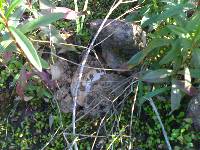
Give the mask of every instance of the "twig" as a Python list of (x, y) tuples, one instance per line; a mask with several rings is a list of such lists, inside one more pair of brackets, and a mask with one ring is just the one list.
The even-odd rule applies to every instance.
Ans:
[[(107, 68), (93, 67), (85, 65), (85, 66), (82, 67), (87, 68), (98, 70), (109, 71), (126, 72), (129, 72), (131, 70), (127, 69), (115, 69)], [(80, 67), (81, 67), (81, 64), (79, 64), (73, 61), (67, 59), (59, 56), (54, 53), (50, 52), (44, 52), (42, 53), (47, 53), (53, 55), (58, 58), (62, 60), (66, 61), (74, 65), (76, 65)]]
[(98, 136), (101, 126), (103, 123), (106, 117), (106, 114), (103, 118), (103, 120), (102, 118), (98, 129), (97, 132), (96, 136), (93, 142), (91, 150), (93, 150)]
[(153, 98), (148, 98), (150, 99), (147, 99), (150, 103), (154, 111), (159, 122), (161, 126), (162, 130), (166, 143), (169, 150), (172, 150), (172, 148), (169, 141), (166, 130), (165, 129), (159, 114), (157, 109), (152, 99)]
[(60, 129), (62, 127), (60, 126), (59, 126), (55, 133), (51, 136), (51, 139), (40, 149), (43, 150), (50, 144), (50, 143), (56, 135)]
[[(138, 87), (139, 83), (138, 83), (135, 90), (135, 94), (133, 98), (133, 102), (131, 111), (131, 115), (130, 128), (130, 137), (132, 137), (132, 126), (133, 118), (133, 114), (134, 110), (137, 97), (138, 89)], [(130, 149), (132, 148), (131, 146)]]
[[(69, 43), (65, 43), (59, 42), (61, 43), (55, 43), (58, 44), (66, 46), (72, 46), (80, 48), (87, 49), (87, 47), (79, 45)], [(50, 41), (41, 40), (37, 40), (30, 38), (31, 41), (36, 42), (42, 43), (46, 43), (50, 44)], [(52, 42), (53, 42), (53, 41), (52, 40)]]

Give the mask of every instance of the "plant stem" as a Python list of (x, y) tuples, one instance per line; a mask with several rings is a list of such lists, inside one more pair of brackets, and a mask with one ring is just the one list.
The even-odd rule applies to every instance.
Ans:
[(159, 122), (161, 126), (164, 137), (168, 148), (168, 150), (172, 150), (172, 148), (169, 141), (166, 130), (165, 129), (159, 114), (157, 109), (152, 99), (153, 98), (148, 98), (150, 99), (147, 99), (150, 103), (154, 111)]

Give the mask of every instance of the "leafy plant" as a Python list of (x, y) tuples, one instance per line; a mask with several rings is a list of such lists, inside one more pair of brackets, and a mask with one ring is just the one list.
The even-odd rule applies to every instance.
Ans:
[[(196, 95), (198, 90), (194, 87), (191, 78), (194, 78), (193, 72), (197, 72), (200, 67), (200, 53), (199, 46), (200, 38), (199, 34), (200, 30), (200, 14), (198, 8), (194, 4), (189, 1), (182, 1), (178, 2), (172, 1), (165, 1), (159, 2), (157, 1), (156, 5), (161, 6), (161, 9), (157, 9), (152, 12), (152, 8), (150, 13), (150, 11), (146, 9), (150, 7), (155, 7), (152, 3), (144, 7), (141, 11), (142, 15), (144, 15), (140, 24), (144, 27), (148, 27), (149, 30), (152, 31), (149, 35), (150, 40), (149, 43), (145, 49), (139, 52), (130, 59), (128, 63), (130, 68), (142, 63), (145, 62), (149, 69), (140, 79), (141, 81), (153, 83), (166, 83), (161, 85), (171, 86), (171, 107), (172, 111), (173, 111), (179, 108), (182, 97), (186, 94), (192, 96)], [(192, 9), (195, 13), (190, 17), (187, 16), (188, 11)], [(145, 12), (142, 10), (146, 10)]]
[[(44, 72), (42, 72), (42, 68), (48, 68), (48, 63), (41, 56), (41, 51), (39, 55), (39, 53), (30, 39), (30, 32), (32, 32), (39, 28), (45, 33), (47, 32), (46, 26), (60, 19), (74, 19), (78, 17), (78, 14), (72, 10), (64, 7), (58, 11), (58, 7), (48, 6), (45, 4), (49, 1), (40, 0), (40, 6), (43, 11), (39, 12), (34, 5), (35, 1), (26, 4), (23, 0), (14, 0), (10, 2), (8, 1), (1, 1), (0, 8), (0, 24), (1, 32), (0, 39), (1, 37), (0, 48), (0, 52), (4, 57), (4, 65), (14, 51), (15, 52), (16, 62), (18, 54), (23, 57), (30, 62), (29, 66), (25, 60), (23, 69), (30, 71), (32, 69), (32, 65), (37, 70), (40, 77), (46, 82), (49, 82), (45, 77)], [(18, 84), (16, 88), (18, 94), (23, 97), (24, 90), (26, 86), (25, 83), (27, 84), (27, 80), (24, 74), (26, 71), (23, 72), (20, 79), (26, 81), (20, 83), (22, 84)], [(52, 33), (51, 36), (58, 41), (53, 41), (53, 43), (61, 41), (62, 42), (64, 41), (59, 33), (59, 31), (52, 27)], [(22, 21), (23, 17), (33, 18), (28, 20)], [(30, 16), (23, 16), (29, 13), (30, 13)], [(50, 11), (53, 13), (46, 13)], [(49, 36), (47, 33), (45, 36)], [(44, 9), (44, 5), (46, 6), (45, 8)], [(48, 33), (49, 31), (50, 29), (48, 29)]]

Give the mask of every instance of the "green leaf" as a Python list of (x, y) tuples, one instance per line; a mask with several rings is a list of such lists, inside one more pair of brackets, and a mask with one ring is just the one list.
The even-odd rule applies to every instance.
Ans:
[(168, 45), (171, 43), (171, 40), (167, 39), (161, 39), (159, 38), (157, 39), (158, 38), (154, 39), (148, 44), (147, 48), (146, 48), (143, 50), (134, 55), (128, 62), (128, 64), (130, 67), (131, 68), (137, 65), (142, 62), (145, 57), (153, 50), (156, 48)]
[(183, 92), (190, 96), (194, 96), (198, 94), (200, 92), (191, 84), (192, 83), (185, 80), (181, 81), (182, 80), (177, 80), (173, 83), (175, 83), (176, 87), (182, 91)]
[(39, 3), (40, 9), (50, 9), (56, 7), (51, 1), (47, 0), (39, 0)]
[(182, 66), (183, 59), (182, 56), (177, 56), (174, 61), (173, 66), (173, 70), (180, 70), (180, 69)]
[(153, 90), (155, 91), (149, 92), (144, 96), (144, 98), (148, 99), (158, 95), (167, 91), (171, 89), (170, 87), (163, 87), (165, 88), (160, 88)]
[(191, 63), (194, 67), (199, 69), (200, 67), (200, 48), (194, 48), (196, 49), (192, 49), (192, 56)]
[(155, 14), (149, 17), (147, 16), (143, 16), (142, 20), (141, 21), (141, 25), (143, 28), (148, 26), (149, 25), (153, 25), (151, 24), (158, 22), (156, 21), (160, 21), (157, 19), (159, 15)]
[[(56, 44), (61, 43), (66, 43), (66, 42), (62, 37), (59, 31), (59, 30), (56, 29), (55, 26), (51, 25), (51, 28), (50, 28), (47, 26), (43, 26), (40, 28), (42, 32), (47, 35), (51, 32), (51, 39), (52, 43), (58, 43)], [(63, 52), (65, 53), (67, 51), (71, 51), (78, 52), (78, 51), (75, 46), (66, 44), (61, 44), (59, 45), (60, 51), (59, 49), (58, 54), (61, 54)]]
[(166, 36), (170, 34), (171, 32), (171, 30), (166, 26), (164, 26), (164, 27), (155, 32), (151, 34), (152, 33), (149, 34), (150, 38), (163, 38), (161, 37)]
[(172, 75), (172, 70), (164, 69), (157, 69), (159, 70), (150, 71), (145, 74), (141, 79), (141, 80), (146, 82), (155, 83), (166, 82), (168, 77)]
[(0, 2), (0, 8), (2, 11), (3, 7), (3, 3), (6, 3), (2, 0)]
[(132, 22), (140, 19), (140, 16), (138, 14), (134, 13), (130, 14), (124, 19), (128, 22)]
[(23, 2), (23, 0), (13, 0), (11, 4), (8, 9), (8, 10), (5, 15), (7, 19), (8, 17), (9, 19), (9, 17), (13, 10)]
[(152, 16), (144, 22), (142, 24), (143, 27), (145, 27), (154, 23), (165, 20), (170, 17), (174, 16), (175, 15), (180, 15), (178, 14), (183, 13), (183, 9), (186, 7), (192, 8), (192, 5), (186, 4), (179, 4), (175, 5), (169, 6), (171, 7), (167, 9), (160, 14), (158, 16), (157, 14)]
[(0, 53), (4, 52), (5, 50), (5, 49), (0, 43)]
[(171, 81), (172, 85), (171, 90), (171, 113), (175, 110), (179, 108), (180, 107), (180, 103), (182, 98), (182, 95), (180, 90), (177, 86), (176, 83), (176, 79), (172, 79), (172, 83)]
[(4, 40), (0, 43), (4, 48), (5, 50), (13, 41), (10, 39), (6, 40)]
[(55, 26), (51, 25), (51, 28), (50, 28), (47, 26), (45, 26), (41, 27), (41, 31), (45, 33), (43, 34), (47, 34), (46, 35), (50, 33), (51, 31), (51, 41), (54, 43), (65, 43), (65, 41), (62, 37), (59, 31), (60, 30), (57, 30)]
[(47, 69), (49, 69), (49, 65), (47, 61), (40, 57), (39, 56), (40, 60), (41, 63), (42, 67), (42, 68)]
[(0, 23), (4, 24), (4, 21), (1, 17), (0, 19)]
[(51, 113), (49, 116), (49, 126), (51, 130), (54, 120), (54, 117)]
[(173, 41), (168, 39), (162, 38), (156, 38), (154, 39), (150, 42), (145, 50), (145, 54), (146, 52), (148, 54), (150, 52), (154, 49), (160, 47), (169, 45), (169, 44)]
[(180, 37), (184, 37), (184, 35), (188, 33), (184, 28), (174, 25), (168, 25), (168, 28), (174, 33), (180, 36)]
[(24, 32), (24, 34), (33, 30), (41, 26), (44, 26), (52, 23), (53, 22), (54, 22), (62, 18), (64, 18), (65, 14), (63, 13), (51, 13), (46, 15), (45, 15), (33, 20), (32, 20), (24, 25), (23, 25), (18, 29), (20, 29), (23, 34)]
[(9, 27), (10, 31), (15, 38), (15, 39), (17, 43), (23, 51), (26, 56), (32, 64), (37, 70), (41, 72), (42, 70), (42, 66), (38, 55), (37, 52), (30, 41), (29, 40), (22, 32), (15, 28), (11, 26)]
[(13, 27), (17, 27), (20, 23), (20, 18), (21, 18), (23, 14), (26, 9), (25, 6), (21, 6), (20, 8), (19, 6), (9, 18), (9, 24), (13, 26)]
[(16, 51), (17, 50), (16, 45), (10, 37), (9, 33), (8, 32), (4, 32), (2, 35), (2, 41), (0, 43), (4, 48), (4, 52), (7, 51)]
[(179, 41), (180, 39), (180, 43), (182, 48), (187, 50), (191, 48), (193, 43), (192, 44), (193, 41), (188, 38), (180, 38)]
[(196, 13), (193, 17), (192, 15), (192, 19), (191, 17), (190, 22), (189, 20), (186, 26), (186, 30), (191, 32), (198, 29), (200, 25), (200, 13)]
[(144, 96), (143, 95), (140, 99), (139, 97), (139, 106), (141, 107), (146, 100), (147, 99), (151, 98), (165, 92), (171, 89), (170, 87), (163, 87), (165, 88), (160, 88), (153, 90), (155, 91), (149, 92)]
[(200, 39), (200, 34), (196, 34), (195, 38), (194, 36), (194, 41), (193, 41), (196, 45), (197, 41), (198, 43)]
[(139, 64), (140, 64), (145, 57), (144, 52), (145, 51), (141, 51), (139, 52), (133, 56), (131, 58), (128, 62), (129, 69), (130, 68), (134, 67)]
[(159, 64), (162, 65), (167, 64), (173, 61), (177, 55), (177, 50), (173, 49), (172, 49), (160, 60)]
[(165, 54), (163, 58), (160, 60), (159, 64), (162, 65), (167, 64), (171, 62), (176, 59), (176, 57), (179, 55), (177, 54), (181, 52), (179, 51), (178, 50), (180, 46), (180, 40), (178, 40), (180, 39), (176, 40), (173, 42), (171, 42), (172, 47), (171, 50), (168, 51), (167, 54)]
[[(172, 17), (176, 20), (175, 23), (176, 21), (176, 25), (181, 26), (185, 28), (185, 26), (188, 22), (188, 17), (185, 15), (188, 13), (182, 13), (182, 15), (176, 15)], [(186, 28), (185, 30), (187, 31)]]

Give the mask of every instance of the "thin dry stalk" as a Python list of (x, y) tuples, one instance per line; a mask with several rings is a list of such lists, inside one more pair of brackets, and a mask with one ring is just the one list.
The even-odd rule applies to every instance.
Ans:
[[(97, 67), (93, 67), (85, 65), (84, 68), (88, 68), (97, 70), (110, 71), (123, 72), (127, 72), (131, 70), (125, 69), (115, 69), (105, 68), (101, 67), (103, 68)], [(67, 59), (59, 56), (54, 53), (48, 52), (42, 52), (44, 53), (48, 53), (55, 56), (56, 57), (60, 59), (68, 62), (74, 65), (81, 67), (81, 64), (79, 64), (73, 61)]]
[(92, 146), (91, 150), (93, 150), (95, 145), (96, 141), (97, 140), (100, 129), (100, 128), (104, 121), (106, 117), (106, 114), (101, 121), (97, 132), (96, 136), (92, 145)]
[(57, 130), (55, 132), (51, 137), (50, 140), (40, 149), (42, 150), (46, 149), (46, 148), (54, 138), (57, 134), (61, 127), (60, 125)]
[(132, 128), (133, 114), (134, 110), (137, 97), (138, 89), (138, 83), (135, 90), (135, 95), (134, 95), (132, 107), (131, 111), (131, 115), (130, 128), (130, 136), (132, 136)]
[(169, 141), (166, 130), (165, 129), (159, 114), (157, 109), (152, 99), (153, 98), (148, 98), (150, 99), (146, 99), (150, 102), (151, 107), (152, 105), (153, 111), (154, 111), (159, 122), (161, 126), (164, 137), (168, 148), (168, 150), (172, 150), (172, 148)]

